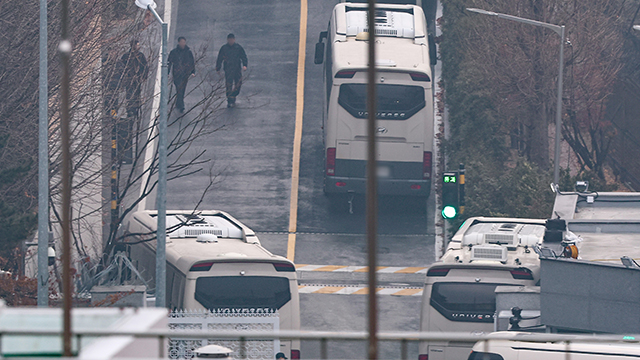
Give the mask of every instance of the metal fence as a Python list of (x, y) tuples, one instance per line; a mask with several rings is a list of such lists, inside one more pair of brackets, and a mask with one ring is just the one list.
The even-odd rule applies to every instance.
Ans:
[[(482, 351), (490, 351), (490, 340), (506, 340), (536, 342), (561, 342), (569, 351), (573, 343), (607, 343), (636, 344), (640, 346), (640, 334), (613, 335), (596, 334), (592, 335), (576, 334), (527, 333), (516, 333), (508, 337), (503, 333), (493, 333), (489, 334), (479, 333), (443, 332), (378, 332), (377, 336), (378, 342), (396, 342), (401, 344), (400, 359), (408, 359), (407, 346), (409, 342), (432, 341), (441, 342), (445, 341), (473, 343), (483, 342)], [(236, 340), (240, 342), (239, 354), (243, 356), (247, 354), (245, 346), (250, 340), (303, 340), (318, 341), (320, 345), (320, 359), (328, 359), (328, 342), (357, 341), (369, 341), (368, 332), (332, 332), (310, 331), (277, 331), (273, 332), (255, 331), (243, 332), (240, 337), (237, 331), (184, 331), (179, 333), (180, 338), (187, 337), (191, 339), (207, 339), (214, 338), (224, 340)], [(160, 358), (164, 359), (168, 357), (167, 349), (169, 341), (176, 336), (176, 332), (169, 330), (124, 331), (94, 330), (72, 331), (72, 337), (76, 338), (78, 345), (83, 337), (106, 337), (110, 336), (144, 338), (153, 338), (158, 340)], [(62, 336), (62, 330), (26, 329), (0, 329), (0, 350), (2, 346), (2, 341), (7, 336)], [(572, 352), (566, 351), (566, 359), (570, 358)]]
[[(192, 359), (194, 349), (210, 344), (220, 345), (233, 350), (232, 358), (253, 360), (262, 359), (271, 359), (280, 350), (280, 342), (278, 338), (267, 339), (263, 338), (242, 341), (226, 338), (220, 338), (214, 335), (220, 331), (236, 333), (236, 339), (246, 332), (252, 332), (271, 333), (279, 331), (280, 320), (279, 313), (274, 311), (270, 312), (215, 312), (204, 310), (186, 311), (178, 310), (170, 312), (169, 319), (169, 329), (175, 332), (168, 345), (168, 358), (173, 359)], [(206, 338), (194, 338), (187, 335), (190, 330), (206, 330), (210, 335)]]

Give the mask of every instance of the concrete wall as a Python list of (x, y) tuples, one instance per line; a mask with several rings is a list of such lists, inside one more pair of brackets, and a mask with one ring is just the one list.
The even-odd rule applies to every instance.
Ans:
[(627, 268), (621, 265), (596, 263), (587, 261), (562, 259), (541, 259), (541, 303), (542, 323), (548, 326), (556, 328), (576, 331), (618, 333), (640, 333), (640, 268)]

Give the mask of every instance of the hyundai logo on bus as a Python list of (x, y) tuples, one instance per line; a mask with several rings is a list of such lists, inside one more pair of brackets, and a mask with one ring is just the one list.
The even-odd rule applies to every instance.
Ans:
[[(383, 119), (403, 119), (407, 118), (407, 114), (404, 112), (376, 112), (376, 118)], [(358, 111), (357, 114), (358, 114), (357, 118), (364, 118), (368, 117), (368, 111)]]
[(384, 134), (388, 132), (388, 129), (384, 127), (379, 127), (376, 129), (376, 133), (380, 134)]

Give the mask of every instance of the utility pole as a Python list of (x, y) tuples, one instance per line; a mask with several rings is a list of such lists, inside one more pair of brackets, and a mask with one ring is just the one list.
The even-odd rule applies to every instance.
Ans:
[(49, 272), (48, 267), (49, 225), (49, 176), (48, 137), (48, 39), (47, 0), (40, 0), (39, 61), (39, 127), (38, 150), (38, 262), (37, 281), (38, 286), (37, 299), (37, 303), (39, 307), (47, 307), (49, 298), (48, 289)]
[(157, 6), (153, 0), (135, 0), (136, 6), (150, 11), (160, 23), (162, 28), (161, 59), (162, 57), (161, 70), (161, 86), (159, 112), (158, 127), (158, 173), (157, 196), (156, 200), (157, 214), (156, 253), (156, 272), (155, 281), (156, 307), (166, 307), (166, 197), (167, 175), (167, 118), (168, 74), (167, 49), (168, 35), (168, 24), (158, 14), (155, 9)]
[(375, 0), (368, 0), (368, 10), (367, 14), (368, 32), (368, 61), (367, 84), (367, 109), (368, 113), (367, 130), (368, 138), (366, 180), (366, 221), (368, 256), (368, 315), (369, 319), (368, 326), (369, 337), (368, 356), (370, 360), (378, 359), (378, 345), (377, 332), (378, 328), (377, 307), (377, 296), (376, 292), (377, 284), (376, 278), (377, 264), (377, 162), (376, 135), (376, 115), (377, 111), (376, 82), (376, 45), (375, 22)]
[(62, 157), (61, 172), (62, 194), (62, 215), (61, 224), (62, 232), (63, 284), (63, 357), (72, 357), (71, 329), (72, 285), (71, 262), (71, 166), (70, 141), (70, 60), (72, 52), (72, 44), (69, 38), (69, 0), (61, 0), (61, 40), (58, 48), (60, 55), (62, 67), (61, 86), (61, 104), (60, 109), (61, 119), (60, 123), (61, 135), (61, 147)]

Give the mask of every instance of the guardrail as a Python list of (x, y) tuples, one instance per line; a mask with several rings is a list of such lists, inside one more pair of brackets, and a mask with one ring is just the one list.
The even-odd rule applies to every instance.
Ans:
[[(185, 330), (181, 331), (159, 330), (133, 331), (120, 331), (98, 329), (90, 330), (72, 331), (72, 337), (76, 338), (79, 346), (81, 338), (86, 337), (128, 336), (138, 338), (158, 338), (160, 358), (165, 358), (166, 348), (166, 340), (172, 338), (211, 339), (209, 338), (240, 340), (242, 350), (246, 341), (255, 339), (268, 340), (314, 340), (320, 342), (320, 359), (328, 359), (327, 345), (329, 341), (369, 341), (368, 332), (285, 331), (270, 332), (262, 331), (255, 331), (238, 333), (237, 331), (199, 331)], [(568, 348), (573, 342), (598, 342), (605, 343), (609, 342), (640, 343), (640, 334), (618, 335), (601, 335), (534, 333), (516, 333), (510, 334), (496, 333), (426, 332), (378, 332), (377, 339), (381, 342), (401, 342), (401, 359), (408, 359), (407, 346), (408, 342), (429, 341), (452, 341), (474, 343), (485, 341), (485, 351), (488, 351), (488, 340), (506, 340), (536, 342), (564, 342)], [(63, 330), (45, 329), (0, 329), (0, 350), (2, 346), (2, 341), (5, 336), (63, 336)], [(240, 350), (241, 358), (246, 358), (246, 352)], [(567, 353), (567, 359), (571, 355)]]

